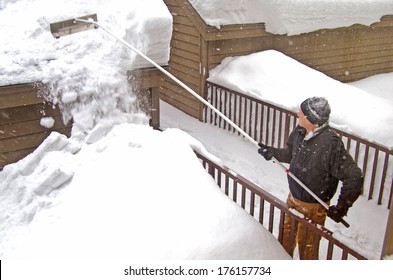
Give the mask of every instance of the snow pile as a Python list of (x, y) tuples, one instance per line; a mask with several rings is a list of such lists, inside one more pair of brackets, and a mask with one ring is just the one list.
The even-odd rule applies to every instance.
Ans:
[[(361, 89), (374, 95), (389, 100), (393, 103), (393, 72), (391, 73), (385, 73), (373, 76), (357, 81), (349, 83), (350, 84)], [(387, 81), (391, 81), (392, 82), (387, 82)]]
[(15, 164), (7, 166), (0, 174), (1, 187), (0, 236), (0, 258), (55, 259), (236, 259), (289, 259), (288, 255), (273, 236), (239, 206), (232, 201), (217, 187), (215, 182), (203, 168), (189, 145), (200, 146), (195, 139), (189, 143), (191, 137), (176, 129), (159, 132), (145, 125), (124, 124), (115, 126), (110, 130), (96, 129), (89, 141), (81, 144), (56, 133), (50, 135), (37, 151)]
[(218, 84), (266, 101), (293, 111), (297, 112), (302, 101), (311, 96), (324, 96), (329, 102), (332, 109), (330, 121), (331, 126), (348, 132), (389, 147), (393, 149), (393, 101), (375, 96), (353, 86), (339, 82), (279, 52), (273, 50), (269, 50), (245, 56), (225, 58), (220, 65), (211, 71), (208, 80)]
[[(97, 13), (98, 22), (160, 64), (167, 64), (169, 57), (169, 47), (172, 30), (172, 17), (164, 3), (160, 0), (135, 1), (131, 3), (119, 0), (113, 1), (96, 0), (87, 2), (76, 0), (62, 2), (46, 0), (1, 1), (0, 20), (0, 36), (3, 40), (0, 46), (0, 85), (8, 85), (21, 83), (40, 82), (46, 83), (50, 90), (41, 90), (40, 94), (61, 107), (65, 123), (72, 119), (76, 125), (74, 129), (85, 135), (102, 118), (118, 118), (119, 122), (132, 121), (135, 110), (135, 99), (128, 88), (126, 71), (138, 67), (151, 67), (150, 63), (142, 60), (134, 53), (102, 30), (91, 30), (55, 39), (50, 32), (50, 23), (71, 19), (80, 16)], [(23, 21), (15, 20), (15, 15), (19, 15)]]
[(381, 17), (385, 15), (393, 15), (393, 4), (391, 0), (343, 0), (339, 1), (315, 0), (253, 0), (233, 1), (229, 2), (224, 0), (190, 0), (190, 2), (208, 25), (219, 27), (222, 25), (256, 23), (265, 23), (266, 31), (277, 34), (283, 34), (294, 35), (313, 31), (326, 28), (336, 28), (358, 24), (369, 25), (376, 22), (379, 22)]

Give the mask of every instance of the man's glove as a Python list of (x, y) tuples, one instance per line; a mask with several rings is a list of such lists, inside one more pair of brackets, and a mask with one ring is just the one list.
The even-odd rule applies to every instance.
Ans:
[(334, 220), (335, 222), (340, 223), (343, 218), (347, 213), (348, 209), (349, 208), (341, 206), (338, 204), (335, 206), (330, 206), (328, 210), (327, 211), (327, 216)]
[(258, 149), (258, 153), (262, 155), (266, 160), (271, 160), (274, 155), (273, 154), (273, 148), (270, 147), (261, 143), (258, 144), (260, 148)]

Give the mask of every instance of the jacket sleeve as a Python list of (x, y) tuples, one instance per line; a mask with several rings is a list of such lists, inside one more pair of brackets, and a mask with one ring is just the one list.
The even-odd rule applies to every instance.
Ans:
[(272, 148), (273, 154), (276, 159), (281, 162), (286, 163), (290, 163), (292, 156), (292, 150), (294, 134), (295, 129), (290, 135), (288, 138), (287, 142), (287, 146), (284, 148)]
[(330, 163), (330, 172), (333, 176), (342, 181), (342, 185), (340, 193), (337, 204), (337, 207), (345, 211), (345, 214), (349, 207), (350, 208), (360, 195), (362, 191), (363, 184), (364, 178), (361, 170), (351, 156), (344, 147), (343, 143), (339, 137), (333, 137), (330, 150), (331, 150)]
[(291, 149), (288, 147), (284, 148), (280, 148), (282, 149), (275, 148), (272, 148), (274, 157), (279, 161), (285, 163), (290, 163), (291, 157)]

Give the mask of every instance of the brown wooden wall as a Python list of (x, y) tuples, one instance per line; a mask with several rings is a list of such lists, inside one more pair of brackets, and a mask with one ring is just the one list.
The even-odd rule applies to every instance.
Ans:
[[(174, 23), (171, 45), (170, 61), (167, 70), (176, 77), (183, 82), (194, 91), (198, 93), (203, 91), (203, 85), (201, 77), (201, 34), (187, 15), (188, 10), (184, 7), (178, 4), (176, 0), (164, 0), (172, 14)], [(197, 118), (199, 117), (200, 109), (200, 104), (192, 95), (180, 87), (168, 77), (164, 77), (164, 82), (160, 90), (160, 98), (165, 101)]]
[[(263, 24), (232, 25), (223, 26), (219, 29), (206, 25), (187, 0), (164, 0), (173, 16), (174, 21), (169, 68), (170, 72), (199, 94), (203, 96), (204, 88), (204, 82), (212, 68), (216, 67), (225, 57), (245, 55), (269, 49), (277, 50), (333, 78), (343, 82), (350, 82), (381, 73), (393, 72), (393, 15), (383, 17), (380, 22), (369, 26), (355, 25), (350, 27), (321, 30), (294, 36), (278, 35), (265, 32)], [(202, 112), (202, 107), (200, 103), (182, 88), (166, 78), (164, 85), (160, 90), (160, 97), (164, 100), (195, 117), (201, 118)]]
[(381, 73), (393, 72), (393, 16), (385, 16), (380, 23), (376, 23), (371, 26), (356, 25), (346, 28), (340, 28), (329, 30), (323, 30), (296, 36), (276, 36), (273, 44), (273, 48), (280, 51), (313, 68), (320, 71), (337, 80), (344, 82), (351, 82)]
[(356, 25), (351, 27), (317, 31), (294, 36), (278, 35), (265, 35), (258, 37), (224, 40), (217, 40), (209, 42), (209, 69), (215, 68), (226, 56), (236, 56), (249, 54), (255, 52), (271, 49), (277, 50), (337, 80), (344, 82), (351, 82), (381, 73), (393, 72), (393, 16), (385, 16), (380, 23), (376, 23), (371, 26)]
[[(36, 87), (31, 84), (23, 84), (17, 85), (0, 87), (0, 171), (6, 165), (17, 161), (34, 151), (52, 131), (57, 131), (69, 136), (71, 131), (71, 124), (64, 126), (60, 112), (58, 108), (53, 108), (52, 104), (48, 104), (44, 99), (38, 96)], [(40, 125), (40, 120), (44, 117), (52, 117), (55, 121), (54, 127), (48, 129)]]

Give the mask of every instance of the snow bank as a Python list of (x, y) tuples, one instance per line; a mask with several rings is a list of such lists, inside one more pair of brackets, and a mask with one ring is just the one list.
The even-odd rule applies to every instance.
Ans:
[(254, 23), (265, 23), (266, 30), (272, 33), (294, 35), (313, 31), (326, 28), (334, 28), (348, 26), (355, 24), (369, 25), (380, 21), (381, 16), (393, 14), (393, 5), (391, 0), (343, 0), (339, 1), (333, 0), (265, 0), (233, 1), (230, 3), (224, 0), (190, 0), (190, 2), (207, 24), (218, 27), (221, 25)]
[(290, 258), (275, 238), (252, 217), (218, 189), (215, 182), (205, 171), (188, 143), (191, 137), (176, 130), (169, 130), (162, 133), (143, 125), (121, 124), (108, 131), (95, 132), (95, 141), (80, 144), (57, 133), (52, 133), (37, 151), (18, 163), (7, 166), (0, 173), (2, 210), (0, 214), (0, 258), (55, 259), (284, 259)]
[(339, 82), (277, 51), (269, 50), (245, 56), (225, 58), (220, 65), (211, 71), (208, 80), (218, 84), (266, 101), (293, 111), (297, 112), (301, 102), (305, 99), (312, 96), (322, 96), (328, 99), (332, 109), (330, 124), (334, 127), (357, 135), (388, 147), (393, 148), (393, 102), (384, 98), (375, 96), (353, 86)]
[(380, 74), (373, 76), (368, 77), (361, 80), (349, 83), (351, 85), (359, 88), (374, 95), (379, 97), (384, 98), (392, 102), (393, 102), (393, 72), (391, 73), (386, 73)]

